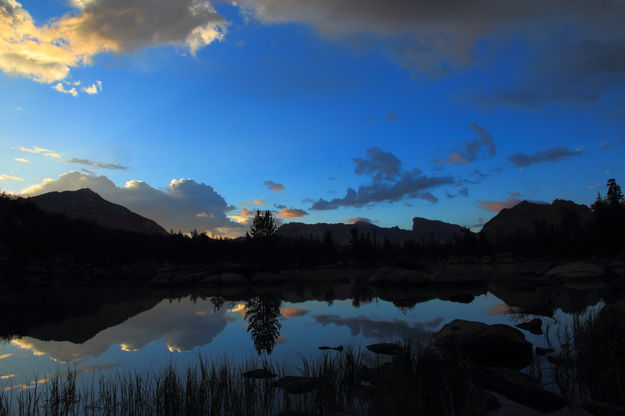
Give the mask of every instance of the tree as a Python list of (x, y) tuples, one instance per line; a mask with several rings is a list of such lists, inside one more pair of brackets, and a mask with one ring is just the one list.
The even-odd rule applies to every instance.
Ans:
[(623, 204), (624, 197), (620, 187), (616, 182), (614, 178), (608, 180), (607, 184), (608, 190), (606, 196), (606, 202), (610, 205), (619, 205)]
[(252, 224), (250, 230), (250, 234), (252, 238), (257, 239), (269, 239), (275, 237), (277, 233), (277, 228), (273, 217), (271, 212), (269, 210), (262, 212), (258, 209), (255, 216), (253, 219)]

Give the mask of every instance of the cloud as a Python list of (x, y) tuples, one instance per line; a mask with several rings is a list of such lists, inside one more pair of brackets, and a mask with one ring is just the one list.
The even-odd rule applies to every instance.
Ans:
[(320, 314), (322, 315), (315, 315), (314, 319), (323, 326), (331, 324), (342, 326), (347, 326), (350, 330), (351, 336), (355, 337), (361, 334), (366, 337), (382, 341), (394, 340), (407, 337), (416, 337), (423, 340), (428, 340), (432, 334), (431, 330), (435, 328), (443, 322), (443, 318), (439, 317), (427, 322), (417, 322), (409, 323), (401, 320), (383, 321), (373, 320), (364, 316), (356, 317), (343, 318), (338, 315)]
[(22, 147), (21, 147), (17, 149), (19, 151), (37, 154), (49, 152), (52, 152), (52, 150), (39, 147), (36, 146), (32, 148)]
[(61, 158), (61, 154), (57, 153), (45, 153), (44, 156), (58, 159)]
[(7, 180), (22, 181), (25, 179), (23, 178), (4, 174), (0, 174), (0, 180)]
[(449, 154), (447, 159), (440, 159), (435, 161), (436, 163), (443, 164), (465, 164), (474, 161), (478, 158), (478, 154), (483, 148), (488, 156), (491, 157), (496, 154), (496, 146), (492, 134), (483, 127), (475, 123), (471, 123), (470, 125), (477, 137), (469, 142), (462, 142), (463, 150), (459, 153), (453, 153)]
[(60, 81), (52, 86), (52, 89), (56, 90), (58, 92), (70, 95), (76, 97), (78, 96), (78, 92), (76, 88), (72, 87), (68, 89), (66, 89)]
[(281, 309), (281, 314), (283, 317), (288, 318), (299, 317), (307, 315), (310, 311), (308, 309), (301, 307), (286, 307)]
[(23, 158), (14, 158), (13, 160), (18, 162), (25, 163), (30, 163), (30, 160)]
[(112, 345), (119, 345), (123, 351), (137, 351), (156, 341), (166, 345), (170, 351), (189, 351), (198, 346), (209, 344), (224, 330), (229, 320), (226, 314), (226, 308), (215, 311), (209, 299), (195, 300), (184, 298), (173, 303), (168, 300), (163, 300), (152, 308), (130, 318), (118, 325), (103, 330), (81, 345), (66, 341), (44, 341), (31, 337), (26, 337), (11, 341), (14, 346), (32, 351), (37, 355), (49, 354), (55, 360), (67, 362), (83, 358), (98, 356), (108, 350)]
[(274, 182), (270, 180), (268, 180), (264, 182), (264, 185), (268, 187), (271, 191), (277, 192), (281, 192), (285, 190), (285, 188), (282, 184)]
[(253, 216), (255, 215), (255, 211), (246, 209), (247, 208), (242, 208), (239, 214), (229, 214), (228, 217), (229, 218), (235, 221), (239, 224), (248, 224)]
[[(155, 1), (151, 0), (109, 0), (73, 1), (74, 11), (38, 26), (28, 11), (17, 0), (0, 0), (0, 70), (10, 75), (29, 78), (37, 82), (52, 83), (66, 79), (73, 68), (92, 64), (96, 55), (107, 52), (124, 53), (152, 46), (175, 45), (184, 47), (192, 54), (214, 41), (222, 39), (226, 31), (227, 23), (206, 0)], [(62, 92), (63, 85), (56, 84), (54, 88)]]
[[(521, 195), (517, 193), (513, 193), (503, 201), (477, 201), (480, 208), (484, 209), (489, 211), (498, 212), (505, 208), (510, 208), (522, 201), (514, 197)], [(483, 222), (483, 220), (479, 222)]]
[[(225, 214), (231, 208), (220, 194), (215, 191), (211, 186), (188, 179), (173, 179), (164, 190), (157, 189), (144, 182), (137, 180), (127, 181), (123, 187), (117, 187), (107, 176), (97, 176), (74, 172), (63, 173), (58, 179), (46, 179), (42, 183), (26, 188), (21, 194), (25, 196), (32, 196), (54, 191), (76, 190), (84, 188), (88, 188), (101, 195), (104, 199), (123, 206), (141, 215), (154, 220), (167, 229), (187, 231), (195, 229), (209, 232), (216, 235), (239, 235), (242, 229), (237, 223), (229, 220)], [(199, 217), (195, 214), (204, 212), (208, 215)]]
[[(398, 0), (387, 2), (376, 0), (321, 0), (312, 2), (308, 0), (240, 0), (236, 2), (250, 14), (265, 23), (300, 23), (309, 25), (324, 36), (373, 48), (381, 46), (404, 67), (436, 77), (477, 67), (489, 74), (506, 66), (507, 52), (514, 52), (519, 73), (506, 79), (506, 88), (495, 88), (491, 97), (494, 101), (535, 105), (541, 102), (565, 99), (580, 100), (593, 100), (617, 86), (623, 86), (625, 65), (625, 38), (619, 16), (625, 15), (625, 2), (613, 0), (590, 1), (586, 0), (523, 0), (451, 0), (442, 2), (429, 0)], [(525, 48), (519, 52), (519, 44)]]
[(535, 163), (550, 162), (555, 162), (572, 157), (582, 155), (582, 150), (572, 150), (565, 147), (557, 146), (553, 146), (543, 151), (537, 151), (531, 154), (521, 153), (515, 153), (507, 157), (508, 160), (517, 167), (525, 167)]
[(354, 158), (353, 160), (356, 165), (355, 169), (355, 173), (359, 175), (371, 175), (375, 181), (384, 180), (392, 180), (396, 178), (401, 169), (401, 161), (394, 155), (390, 152), (386, 152), (378, 147), (373, 147), (366, 150), (367, 158)]
[(404, 199), (421, 199), (436, 203), (439, 199), (427, 190), (444, 185), (454, 184), (455, 180), (451, 177), (447, 176), (443, 177), (431, 177), (423, 175), (421, 171), (414, 169), (414, 170), (402, 173), (394, 182), (374, 182), (370, 184), (361, 186), (356, 190), (352, 188), (348, 188), (344, 197), (340, 198), (335, 198), (330, 200), (320, 199), (313, 203), (311, 210), (332, 210), (341, 207), (361, 207), (371, 203), (380, 202), (395, 202)]
[(93, 95), (100, 93), (102, 90), (102, 82), (98, 80), (97, 82), (86, 87), (82, 87), (82, 91), (86, 93), (86, 94)]
[(278, 216), (285, 219), (301, 218), (307, 216), (308, 214), (305, 210), (294, 208), (284, 208), (278, 211)]
[(254, 205), (266, 205), (266, 202), (262, 200), (258, 199), (254, 199), (253, 202)]
[(114, 163), (102, 163), (93, 161), (86, 159), (70, 158), (72, 159), (67, 160), (67, 163), (77, 164), (81, 164), (86, 165), (91, 167), (107, 169), (118, 170), (127, 170), (129, 167)]
[(353, 224), (360, 222), (373, 223), (373, 222), (371, 219), (363, 217), (355, 217), (347, 220), (348, 223)]

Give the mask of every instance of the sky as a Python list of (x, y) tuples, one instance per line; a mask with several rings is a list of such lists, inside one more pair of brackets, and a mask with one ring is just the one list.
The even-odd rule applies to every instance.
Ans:
[(255, 209), (272, 210), (280, 222), (346, 222), (364, 219), (380, 226), (410, 228), (414, 216), (456, 223), (477, 230), (500, 210), (523, 200), (550, 202), (558, 197), (589, 205), (611, 177), (623, 182), (625, 146), (625, 2), (621, 0), (446, 0), (242, 0), (238, 2), (191, 0), (0, 0), (0, 190), (27, 196), (88, 187), (109, 200), (155, 220), (168, 229), (208, 231), (211, 235), (235, 236), (245, 233)]

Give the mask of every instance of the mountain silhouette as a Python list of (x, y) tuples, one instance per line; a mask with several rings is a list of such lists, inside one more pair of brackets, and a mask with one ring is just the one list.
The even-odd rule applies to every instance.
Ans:
[(397, 226), (388, 228), (378, 226), (364, 221), (360, 221), (353, 224), (333, 223), (325, 223), (307, 224), (296, 222), (284, 224), (278, 230), (278, 235), (287, 238), (311, 238), (315, 240), (322, 240), (326, 232), (330, 231), (335, 242), (340, 245), (348, 245), (351, 240), (351, 229), (357, 228), (360, 235), (368, 235), (380, 242), (386, 239), (394, 243), (403, 243), (407, 241), (428, 241), (445, 242), (452, 238), (454, 234), (461, 234), (463, 230), (461, 226), (440, 221), (416, 217), (413, 220), (413, 230), (401, 229)]
[(154, 221), (137, 214), (120, 205), (115, 204), (104, 199), (98, 194), (87, 188), (75, 191), (51, 192), (30, 198), (41, 210), (52, 213), (61, 214), (71, 219), (79, 219), (89, 221), (103, 227), (148, 234), (167, 235), (167, 231)]
[(507, 208), (502, 210), (494, 217), (485, 224), (481, 232), (491, 241), (497, 241), (515, 234), (536, 232), (539, 227), (563, 226), (567, 223), (583, 226), (587, 225), (593, 218), (592, 211), (585, 205), (577, 204), (571, 201), (555, 199), (552, 204), (523, 201), (511, 208)]

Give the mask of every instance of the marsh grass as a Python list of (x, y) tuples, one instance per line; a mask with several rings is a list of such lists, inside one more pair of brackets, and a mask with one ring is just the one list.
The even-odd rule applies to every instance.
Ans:
[(586, 401), (605, 402), (625, 407), (625, 304), (607, 305), (600, 311), (594, 311), (575, 317), (571, 326), (563, 328), (561, 335), (562, 352), (553, 369), (554, 379), (564, 395), (571, 401), (582, 402)]
[[(365, 352), (349, 349), (341, 353), (325, 353), (315, 360), (301, 359), (301, 365), (295, 368), (284, 363), (274, 364), (266, 360), (249, 360), (238, 367), (226, 359), (209, 361), (201, 357), (196, 364), (183, 370), (170, 366), (156, 371), (118, 373), (112, 377), (94, 373), (92, 379), (77, 381), (77, 373), (71, 371), (51, 377), (48, 382), (23, 391), (15, 390), (0, 392), (0, 416), (16, 415), (21, 416), (121, 416), (226, 415), (231, 416), (272, 415), (287, 411), (300, 412), (315, 415), (405, 415), (409, 414), (472, 415), (483, 414), (480, 403), (476, 402), (473, 385), (474, 371), (470, 365), (456, 358), (445, 356), (428, 345), (407, 343), (394, 359), (377, 357)], [(316, 388), (304, 394), (289, 394), (285, 390), (273, 386), (275, 380), (267, 379), (256, 380), (242, 377), (241, 372), (256, 368), (266, 368), (279, 376), (296, 375), (313, 378)]]

